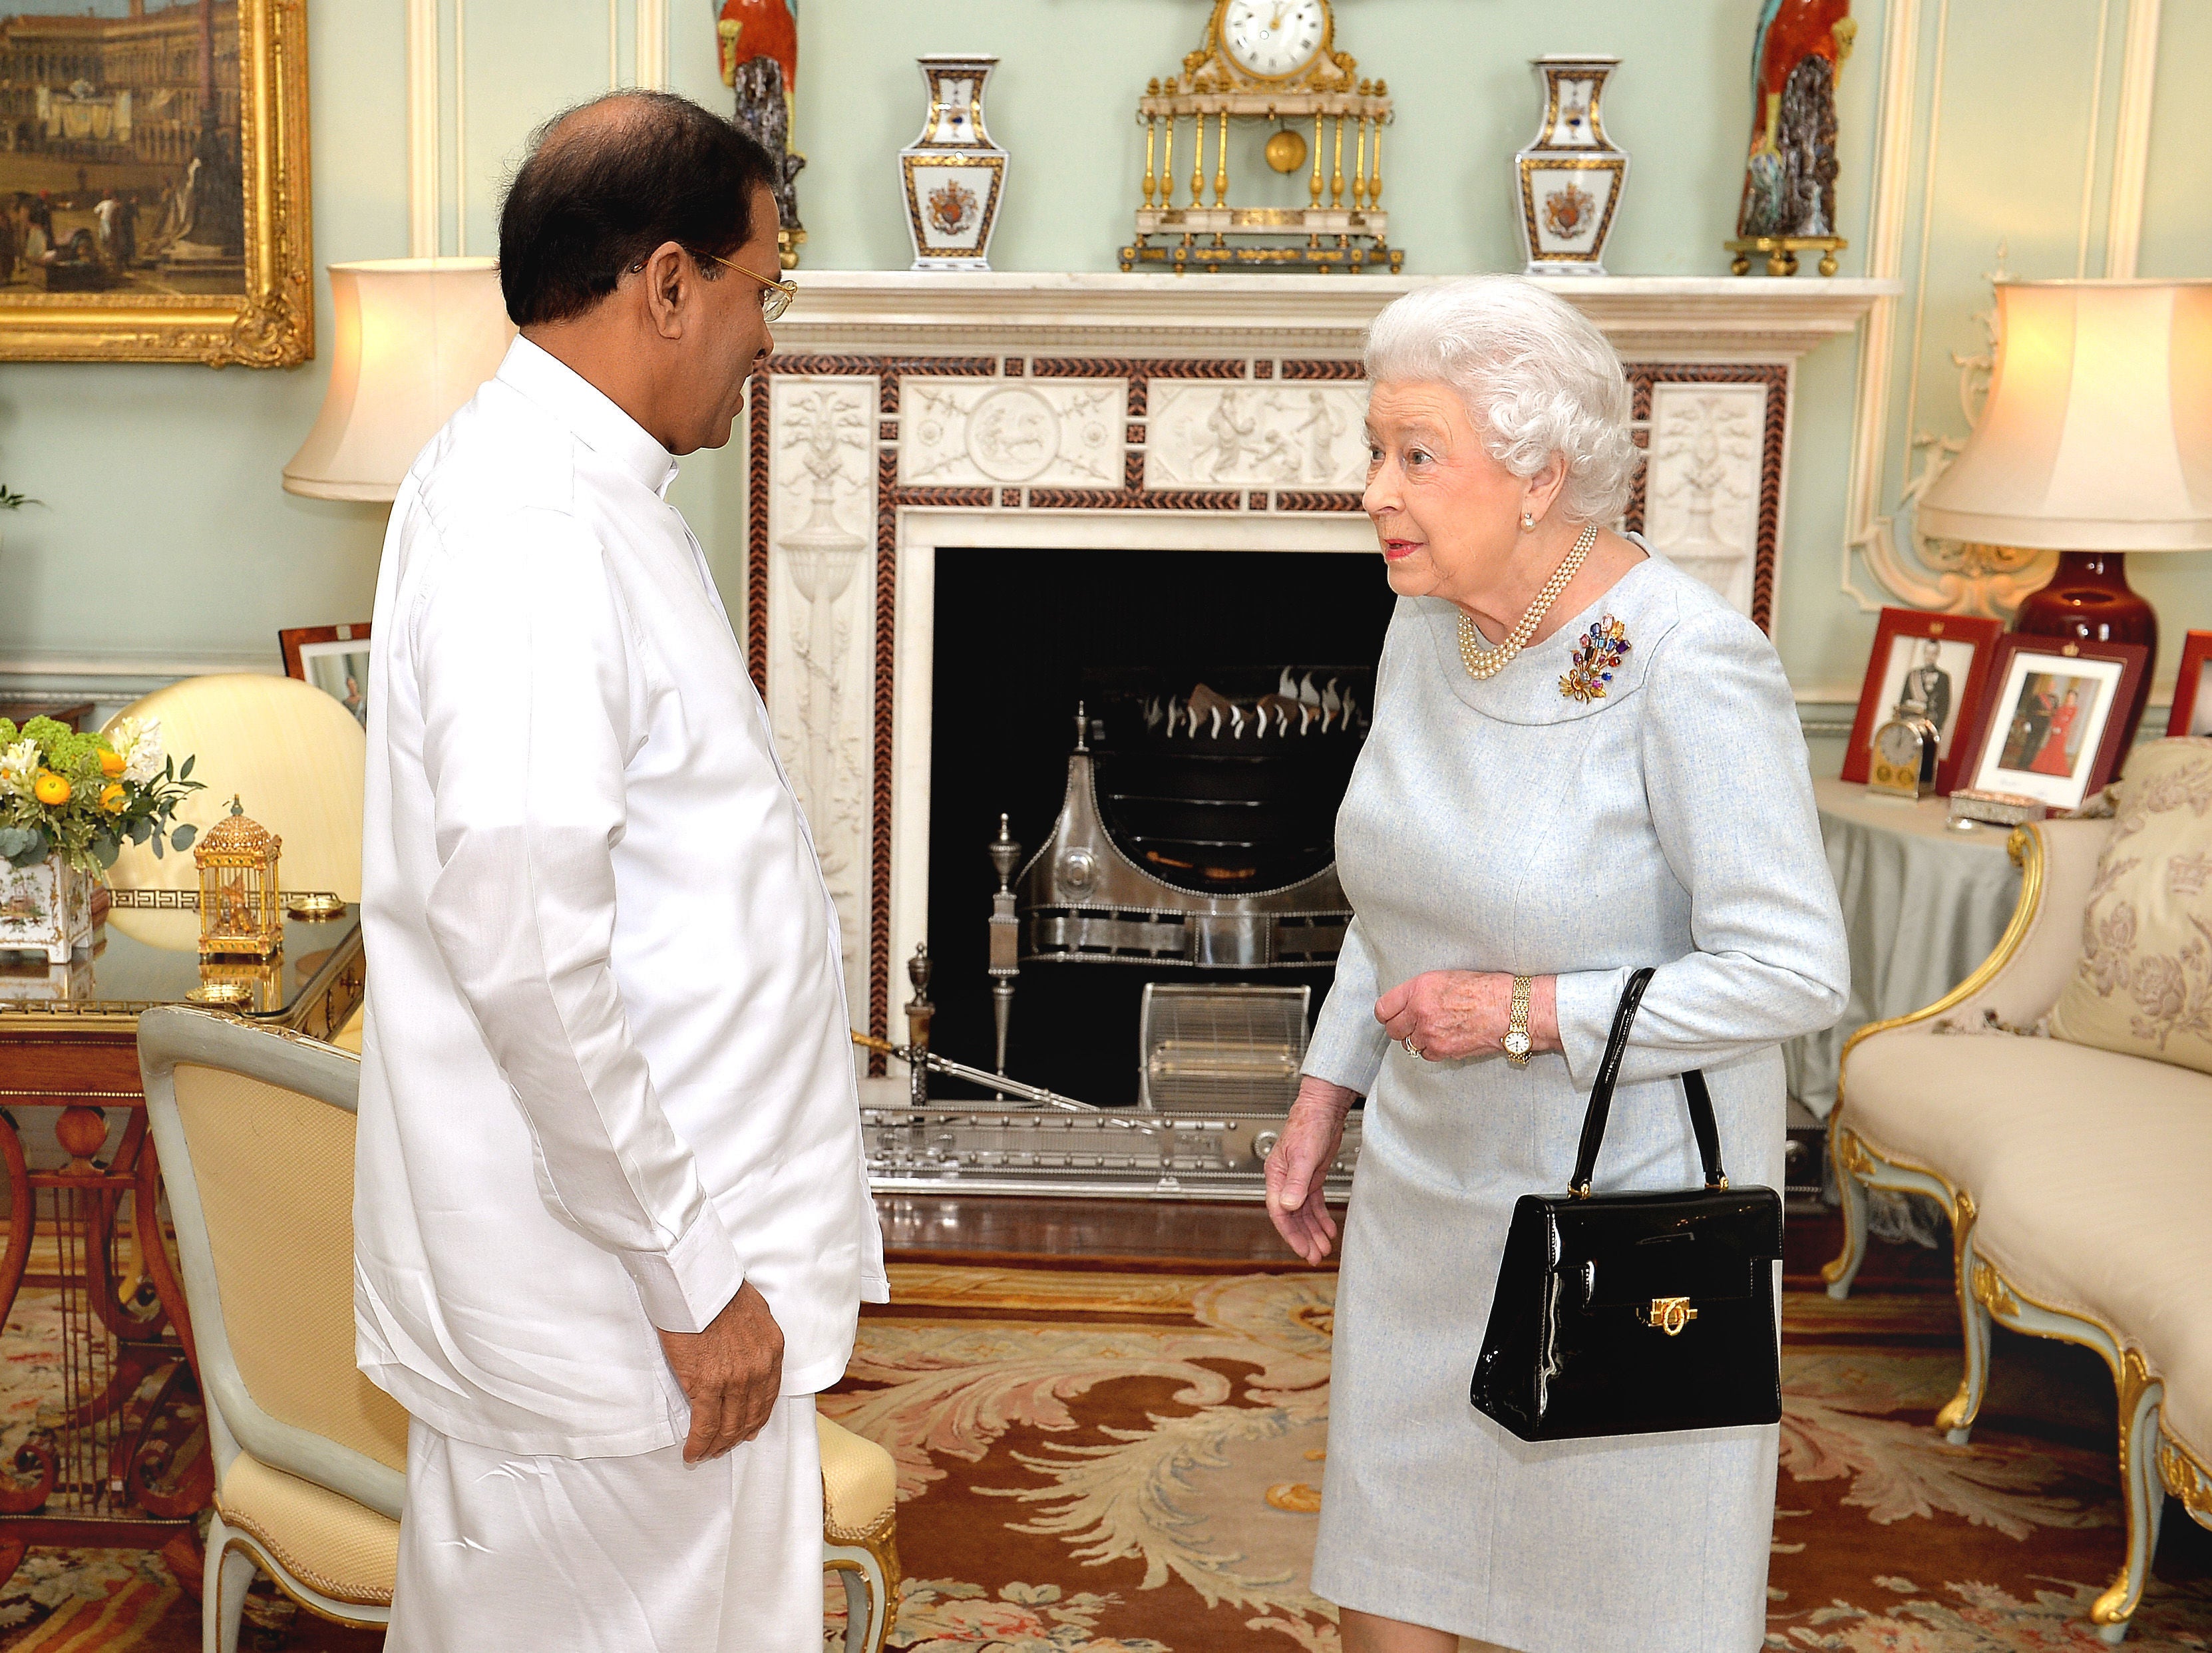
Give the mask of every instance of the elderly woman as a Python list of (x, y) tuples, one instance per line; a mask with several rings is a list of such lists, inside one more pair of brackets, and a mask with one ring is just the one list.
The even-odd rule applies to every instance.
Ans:
[(1492, 277), (1427, 287), (1391, 305), (1370, 331), (1368, 510), (1398, 603), (1381, 659), (1372, 729), (1337, 819), (1338, 868), (1355, 915), (1307, 1056), (1302, 1090), (1268, 1169), (1270, 1212), (1292, 1248), (1318, 1263), (1337, 1235), (1322, 1187), (1351, 1103), (1367, 1097), (1363, 1151), (1343, 1237), (1328, 1452), (1313, 1589), (1341, 1607), (1346, 1653), (1451, 1653), (1458, 1636), (1525, 1653), (1747, 1653), (1762, 1644), (1778, 1431), (1771, 1426), (1526, 1444), (1471, 1407), (1468, 1394), (1516, 1197), (1564, 1190), (1616, 1002), (1633, 968), (1657, 966), (1634, 1027), (1597, 1172), (1601, 1190), (1692, 1188), (1701, 1182), (1678, 1073), (1707, 1074), (1729, 1165), (1741, 1181), (1779, 1184), (1784, 1146), (1782, 1040), (1829, 1026), (1844, 1002), (1847, 956), (1790, 689), (1769, 641), (1746, 618), (1639, 541), (1601, 529), (1625, 507), (1638, 460), (1623, 371), (1602, 335), (1565, 304), (1521, 280)]

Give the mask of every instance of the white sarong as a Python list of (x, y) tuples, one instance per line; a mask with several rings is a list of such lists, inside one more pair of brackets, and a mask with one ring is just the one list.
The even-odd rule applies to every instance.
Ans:
[(521, 1455), (450, 1438), (416, 1419), (410, 1422), (406, 1498), (387, 1653), (497, 1653), (501, 1650), (560, 1650), (562, 1653), (820, 1653), (823, 1635), (822, 1483), (813, 1395), (782, 1397), (758, 1436), (720, 1458), (687, 1467), (678, 1446), (635, 1455), (583, 1458)]

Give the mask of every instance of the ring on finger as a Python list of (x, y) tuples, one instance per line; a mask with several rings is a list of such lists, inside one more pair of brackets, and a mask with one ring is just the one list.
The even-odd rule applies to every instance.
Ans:
[(1408, 1054), (1417, 1060), (1425, 1060), (1426, 1057), (1424, 1051), (1415, 1044), (1411, 1035), (1407, 1035), (1401, 1041), (1403, 1047)]

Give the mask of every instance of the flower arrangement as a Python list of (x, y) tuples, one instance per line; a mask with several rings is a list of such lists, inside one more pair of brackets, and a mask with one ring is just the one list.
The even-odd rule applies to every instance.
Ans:
[(158, 719), (120, 719), (104, 733), (78, 733), (51, 718), (33, 718), (19, 728), (0, 718), (0, 861), (24, 869), (56, 855), (80, 872), (94, 877), (113, 865), (125, 842), (151, 845), (157, 858), (167, 848), (186, 851), (198, 834), (195, 826), (173, 824), (175, 810), (202, 783), (190, 779), (194, 760), (188, 757), (179, 769), (164, 751)]

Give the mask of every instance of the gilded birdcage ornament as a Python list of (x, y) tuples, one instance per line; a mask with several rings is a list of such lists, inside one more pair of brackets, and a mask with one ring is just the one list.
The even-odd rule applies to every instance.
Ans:
[(199, 880), (200, 954), (267, 957), (279, 951), (283, 942), (278, 875), (281, 838), (244, 815), (240, 799), (234, 796), (229, 814), (216, 824), (192, 851)]

